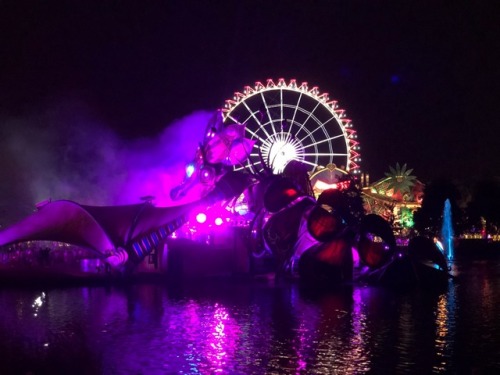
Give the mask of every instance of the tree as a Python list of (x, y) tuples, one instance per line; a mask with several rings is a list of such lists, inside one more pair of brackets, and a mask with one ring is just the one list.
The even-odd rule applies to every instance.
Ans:
[(482, 224), (481, 221), (485, 220), (487, 229), (491, 233), (497, 233), (500, 226), (500, 179), (498, 176), (478, 181), (473, 188), (472, 198), (467, 207), (467, 211), (469, 219), (469, 223), (477, 228), (481, 228)]
[(413, 169), (407, 169), (407, 164), (405, 164), (401, 167), (399, 163), (396, 163), (396, 168), (389, 167), (390, 172), (384, 174), (388, 177), (388, 186), (387, 190), (392, 189), (394, 190), (394, 193), (400, 192), (402, 195), (411, 193), (412, 188), (415, 184), (416, 180), (415, 176), (411, 175)]
[(444, 205), (447, 198), (450, 200), (453, 225), (455, 234), (461, 234), (464, 227), (464, 216), (462, 211), (458, 205), (461, 197), (457, 186), (452, 182), (448, 180), (437, 180), (426, 185), (424, 192), (424, 196), (421, 208), (414, 213), (415, 228), (419, 233), (431, 236), (437, 235), (440, 231), (442, 226)]

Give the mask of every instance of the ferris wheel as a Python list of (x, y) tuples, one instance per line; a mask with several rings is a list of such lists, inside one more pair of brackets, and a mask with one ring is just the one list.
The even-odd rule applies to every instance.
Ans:
[(258, 81), (252, 86), (245, 86), (242, 92), (235, 92), (233, 98), (226, 101), (222, 113), (224, 124), (228, 125), (234, 123), (245, 125), (245, 137), (256, 141), (250, 155), (243, 164), (234, 169), (248, 168), (252, 173), (259, 173), (266, 169), (271, 169), (274, 174), (280, 174), (290, 161), (295, 160), (307, 165), (311, 173), (320, 168), (331, 164), (354, 174), (360, 173), (359, 167), (360, 157), (357, 135), (343, 109), (339, 109), (336, 101), (330, 99), (327, 93), (320, 93), (317, 87), (309, 88), (306, 82), (299, 84), (293, 79), (288, 82), (280, 78), (277, 83), (270, 79), (264, 84)]

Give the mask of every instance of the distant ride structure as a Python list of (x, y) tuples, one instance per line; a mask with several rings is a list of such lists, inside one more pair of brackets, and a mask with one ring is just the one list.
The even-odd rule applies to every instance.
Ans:
[(345, 110), (339, 108), (337, 101), (331, 99), (327, 93), (323, 93), (315, 86), (310, 88), (306, 81), (298, 84), (295, 78), (287, 81), (281, 77), (277, 82), (269, 78), (265, 83), (257, 82), (252, 86), (245, 86), (241, 92), (235, 92), (231, 99), (226, 100), (222, 112), (224, 124), (245, 124), (245, 137), (256, 141), (249, 156), (242, 165), (234, 166), (236, 170), (246, 168), (256, 175), (270, 169), (275, 174), (281, 173), (290, 161), (295, 160), (307, 165), (311, 174), (318, 170), (332, 164), (354, 175), (360, 174), (360, 146), (351, 120), (347, 118)]

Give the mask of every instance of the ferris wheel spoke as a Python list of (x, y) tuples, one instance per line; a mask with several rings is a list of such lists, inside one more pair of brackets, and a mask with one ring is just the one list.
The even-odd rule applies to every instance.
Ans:
[(301, 131), (304, 127), (305, 125), (309, 120), (313, 114), (316, 109), (318, 108), (321, 103), (319, 101), (314, 108), (309, 112), (308, 116), (305, 120), (301, 125), (298, 132), (297, 133)]
[(262, 123), (261, 122), (255, 115), (254, 111), (249, 107), (247, 103), (243, 101), (243, 104), (253, 118), (260, 129), (265, 133), (267, 137), (270, 137), (270, 135), (266, 130)]
[(304, 153), (301, 155), (308, 156), (346, 156), (349, 154), (345, 153)]
[(256, 172), (258, 172), (264, 169), (264, 167), (262, 165), (262, 161), (259, 159), (254, 161), (250, 164), (249, 164), (251, 171)]
[(318, 165), (318, 164), (304, 159), (302, 160), (296, 159), (292, 159), (298, 161), (305, 164), (315, 167), (319, 166)]
[(253, 153), (249, 155), (251, 156), (250, 157), (254, 159), (255, 161), (254, 160), (253, 164), (262, 164), (261, 155), (260, 153), (257, 154)]
[(273, 131), (273, 134), (276, 134), (276, 132), (273, 125), (273, 119), (269, 110), (269, 107), (266, 101), (264, 94), (264, 92), (261, 92), (261, 98), (265, 109), (270, 123)]
[(280, 122), (282, 125), (284, 120), (285, 122), (284, 116), (284, 112), (283, 114), (284, 109), (283, 104), (283, 91), (284, 90), (280, 89)]
[(301, 141), (303, 141), (306, 137), (310, 136), (316, 132), (316, 131), (321, 130), (325, 131), (325, 127), (330, 121), (334, 119), (334, 117), (330, 117), (327, 121), (323, 122), (317, 122), (318, 126), (315, 127), (310, 133), (300, 140)]
[(271, 148), (273, 144), (272, 139), (267, 139), (269, 140), (265, 140), (262, 144), (260, 148), (262, 150), (267, 150)]
[[(245, 129), (252, 137), (250, 138), (255, 138), (259, 141), (263, 143), (267, 141), (265, 140), (267, 139), (263, 138), (253, 131), (246, 126)], [(255, 144), (254, 147), (256, 147)]]
[(234, 167), (234, 171), (240, 171), (244, 170), (248, 168), (253, 171), (254, 169), (252, 165), (253, 164), (248, 164), (246, 165), (236, 166)]
[(294, 123), (295, 123), (295, 120), (297, 112), (300, 107), (300, 103), (302, 98), (302, 92), (300, 92), (297, 102), (295, 106), (293, 116), (291, 120), (290, 126), (288, 134), (291, 135), (291, 131)]
[[(343, 137), (343, 135), (339, 135), (324, 139), (323, 139), (319, 141), (315, 141), (304, 146), (304, 148), (314, 147), (315, 146), (319, 144), (326, 143), (324, 142), (329, 142), (335, 139), (337, 139)], [(302, 139), (301, 141), (303, 141)]]
[(274, 137), (278, 137), (279, 132), (279, 128), (278, 131), (278, 133), (276, 127), (275, 128), (275, 123), (273, 120), (270, 125), (273, 131), (273, 135)]
[(240, 124), (240, 122), (230, 114), (226, 117), (230, 119), (235, 123), (238, 124)]
[[(280, 131), (282, 134), (285, 130), (285, 129), (283, 125), (290, 120), (285, 119), (284, 109), (285, 107), (284, 99), (283, 94), (283, 89), (280, 89)], [(290, 135), (290, 129), (289, 127), (287, 134)], [(296, 111), (296, 106), (295, 109)]]

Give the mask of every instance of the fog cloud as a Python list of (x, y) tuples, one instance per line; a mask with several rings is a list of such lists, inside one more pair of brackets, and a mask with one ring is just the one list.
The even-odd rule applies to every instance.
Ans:
[(28, 213), (36, 203), (48, 199), (67, 199), (90, 205), (113, 205), (138, 203), (142, 196), (153, 195), (157, 206), (178, 205), (169, 199), (170, 189), (182, 181), (186, 164), (191, 161), (198, 146), (202, 139), (205, 127), (213, 113), (206, 111), (198, 111), (165, 126), (164, 131), (155, 137), (125, 140), (103, 123), (91, 115), (91, 111), (79, 102), (56, 104), (43, 111), (36, 111), (23, 117), (3, 116), (0, 120), (2, 158), (0, 162), (1, 183), (0, 188), (0, 209), (1, 223)]

